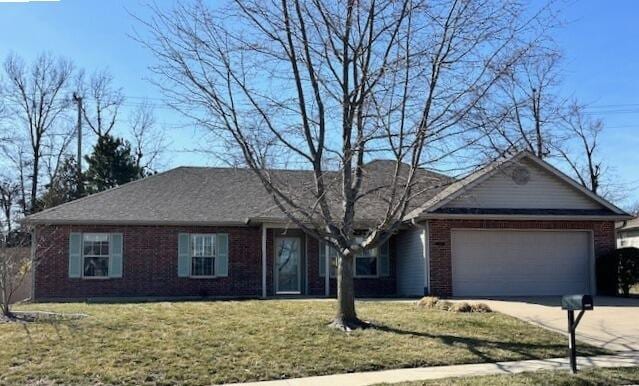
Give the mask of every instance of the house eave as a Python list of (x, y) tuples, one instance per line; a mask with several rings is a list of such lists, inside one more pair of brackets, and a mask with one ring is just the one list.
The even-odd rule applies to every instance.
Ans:
[(244, 221), (204, 221), (182, 220), (168, 220), (164, 221), (150, 220), (97, 220), (93, 219), (89, 220), (77, 219), (28, 219), (23, 221), (24, 224), (29, 225), (98, 225), (121, 226), (224, 226), (245, 227), (251, 225)]
[(456, 214), (434, 213), (427, 213), (419, 216), (413, 220), (417, 222), (432, 219), (458, 219), (481, 220), (496, 220), (535, 221), (614, 221), (622, 221), (633, 217), (622, 215), (538, 215), (519, 215), (497, 214)]

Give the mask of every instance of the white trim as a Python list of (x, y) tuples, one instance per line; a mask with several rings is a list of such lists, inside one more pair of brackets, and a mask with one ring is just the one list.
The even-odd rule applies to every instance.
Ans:
[(554, 221), (619, 221), (626, 219), (626, 216), (591, 216), (569, 215), (525, 215), (517, 214), (513, 215), (505, 214), (460, 214), (438, 213), (427, 213), (418, 218), (422, 220), (433, 219), (471, 219), (494, 220), (530, 220), (543, 221), (543, 220)]
[(432, 291), (430, 285), (431, 280), (430, 265), (430, 235), (429, 222), (426, 222), (423, 228), (424, 242), (423, 240), (424, 248), (425, 272), (425, 285), (429, 295)]
[(304, 267), (304, 277), (303, 275), (304, 283), (304, 293), (307, 294), (309, 293), (308, 272), (308, 265), (309, 267), (308, 260), (308, 235), (305, 231), (304, 234), (304, 253), (303, 257)]
[[(273, 266), (274, 270), (274, 282), (275, 294), (280, 295), (299, 295), (302, 293), (301, 284), (301, 274), (302, 276), (301, 268), (302, 256), (301, 245), (302, 239), (298, 236), (278, 236), (274, 238), (273, 242), (274, 262)], [(292, 239), (297, 240), (299, 244), (298, 255), (298, 264), (297, 268), (298, 272), (297, 282), (298, 291), (279, 291), (279, 283), (277, 261), (277, 244), (278, 240), (285, 240), (287, 239)]]
[[(479, 228), (458, 227), (454, 228), (450, 228), (451, 238), (450, 252), (451, 264), (452, 266), (453, 260), (452, 231), (487, 231), (496, 232), (503, 231), (538, 232), (583, 232), (588, 233), (590, 241), (589, 242), (589, 262), (590, 270), (588, 280), (588, 286), (592, 295), (596, 295), (596, 269), (595, 260), (596, 262), (594, 239), (594, 231), (591, 229), (585, 229), (581, 228), (569, 229), (519, 228)], [(451, 289), (454, 294), (454, 284), (451, 277)]]
[(267, 229), (265, 225), (266, 224), (262, 224), (261, 229), (262, 230), (261, 234), (261, 238), (262, 268), (262, 298), (267, 298)]
[[(103, 280), (112, 279), (110, 269), (111, 258), (112, 252), (111, 234), (108, 232), (84, 232), (80, 233), (81, 237), (81, 249), (80, 253), (81, 259), (81, 278), (88, 280)], [(108, 251), (108, 255), (85, 255), (84, 251), (85, 241), (85, 236), (90, 236), (93, 235), (107, 235)], [(87, 257), (90, 258), (107, 258), (107, 276), (85, 276), (85, 261)]]
[[(224, 234), (224, 232), (217, 233), (189, 233), (189, 254), (190, 260), (189, 271), (190, 273), (188, 277), (192, 279), (211, 279), (215, 278), (226, 277), (226, 276), (218, 276), (215, 268), (217, 257), (218, 259), (217, 252), (218, 247), (217, 242), (217, 238), (218, 234)], [(212, 237), (213, 241), (213, 255), (209, 256), (195, 256), (193, 253), (194, 242), (194, 238), (199, 236)], [(213, 275), (193, 275), (193, 258), (213, 258)], [(227, 262), (228, 265), (228, 259)]]

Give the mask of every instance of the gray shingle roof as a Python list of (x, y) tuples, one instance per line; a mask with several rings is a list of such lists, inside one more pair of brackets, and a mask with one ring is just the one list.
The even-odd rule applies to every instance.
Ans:
[[(143, 224), (243, 224), (252, 219), (286, 220), (284, 214), (277, 208), (257, 177), (251, 170), (238, 168), (179, 167), (174, 169), (76, 200), (29, 216), (26, 221), (32, 223), (83, 223), (118, 224), (122, 223)], [(364, 191), (371, 191), (357, 206), (358, 221), (370, 221), (382, 216), (386, 207), (384, 203), (388, 193), (385, 186), (391, 178), (395, 161), (372, 161), (365, 166)], [(421, 193), (412, 200), (413, 208), (428, 200), (450, 182), (450, 178), (443, 175), (425, 170), (419, 170), (417, 190)], [(290, 185), (300, 192), (313, 183), (311, 172), (302, 170), (273, 170), (272, 174), (277, 180)], [(332, 200), (335, 210), (339, 210), (339, 200)], [(328, 173), (328, 178), (336, 178), (336, 173)]]

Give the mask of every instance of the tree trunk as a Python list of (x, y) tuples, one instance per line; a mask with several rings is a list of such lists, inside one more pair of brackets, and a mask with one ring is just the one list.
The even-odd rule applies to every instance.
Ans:
[(35, 154), (33, 161), (33, 169), (32, 182), (30, 198), (31, 202), (30, 201), (29, 208), (30, 214), (37, 212), (37, 197), (39, 177), (39, 156)]
[(353, 281), (353, 255), (341, 255), (338, 260), (337, 275), (337, 313), (331, 325), (331, 327), (345, 331), (349, 331), (354, 329), (367, 327), (368, 323), (360, 320), (357, 316), (355, 308), (354, 279)]
[[(4, 282), (6, 283), (1, 283), (2, 287), (0, 293), (1, 297), (0, 302), (0, 309), (1, 315), (8, 319), (11, 319), (13, 315), (12, 315), (9, 304), (8, 283)], [(6, 277), (3, 281), (7, 281)]]

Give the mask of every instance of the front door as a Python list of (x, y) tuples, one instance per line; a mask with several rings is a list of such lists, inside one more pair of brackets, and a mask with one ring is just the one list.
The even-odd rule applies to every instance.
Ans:
[(275, 240), (275, 269), (276, 293), (281, 294), (301, 294), (301, 239), (294, 237), (282, 237)]

